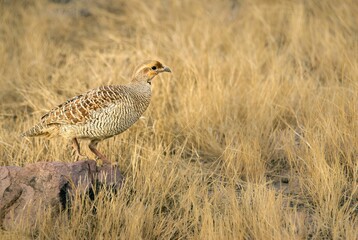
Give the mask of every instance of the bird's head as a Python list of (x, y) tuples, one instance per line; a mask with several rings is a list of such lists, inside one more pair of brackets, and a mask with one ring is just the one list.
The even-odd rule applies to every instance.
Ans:
[(155, 60), (149, 60), (137, 67), (134, 73), (132, 82), (146, 82), (150, 84), (151, 84), (151, 80), (157, 75), (160, 73), (165, 72), (171, 72), (170, 68)]

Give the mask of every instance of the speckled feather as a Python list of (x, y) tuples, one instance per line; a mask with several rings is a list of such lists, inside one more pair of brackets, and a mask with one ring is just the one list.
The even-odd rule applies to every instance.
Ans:
[(151, 94), (151, 79), (160, 72), (150, 69), (150, 66), (154, 66), (158, 69), (165, 69), (160, 71), (170, 71), (170, 68), (165, 68), (160, 62), (154, 61), (148, 61), (139, 67), (135, 73), (132, 82), (126, 85), (110, 86), (104, 86), (87, 92), (70, 99), (51, 110), (43, 116), (38, 124), (22, 134), (22, 136), (38, 136), (42, 135), (53, 136), (59, 135), (68, 138), (80, 138), (97, 139), (101, 140), (118, 134), (124, 131), (137, 121), (147, 108), (150, 102)]

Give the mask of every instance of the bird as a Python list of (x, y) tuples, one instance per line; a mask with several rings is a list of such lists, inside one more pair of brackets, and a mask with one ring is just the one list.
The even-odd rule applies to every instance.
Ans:
[(72, 141), (73, 151), (76, 161), (85, 156), (81, 153), (80, 148), (79, 139), (85, 139), (90, 140), (88, 148), (96, 155), (97, 159), (101, 159), (104, 164), (109, 164), (112, 162), (106, 156), (97, 150), (98, 143), (106, 139), (110, 138), (123, 132), (133, 125), (142, 115), (149, 106), (151, 98), (151, 89), (152, 79), (159, 74), (165, 72), (171, 72), (171, 69), (160, 62), (156, 60), (148, 60), (136, 68), (130, 82), (124, 85), (109, 85), (96, 88), (74, 97), (55, 107), (41, 117), (40, 121), (28, 130), (21, 134), (22, 137), (28, 137), (45, 136), (50, 138), (59, 136)]

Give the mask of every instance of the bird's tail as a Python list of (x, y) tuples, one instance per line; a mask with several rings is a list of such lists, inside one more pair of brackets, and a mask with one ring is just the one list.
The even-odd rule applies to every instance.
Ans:
[(32, 137), (46, 135), (48, 134), (47, 128), (45, 123), (40, 122), (28, 130), (24, 132), (19, 136), (24, 137)]

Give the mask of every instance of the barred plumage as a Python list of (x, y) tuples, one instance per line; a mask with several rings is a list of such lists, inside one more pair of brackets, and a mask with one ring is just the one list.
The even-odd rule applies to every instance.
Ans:
[(109, 162), (107, 158), (96, 149), (98, 142), (105, 139), (121, 133), (127, 129), (137, 121), (147, 108), (150, 102), (151, 94), (151, 80), (158, 74), (162, 72), (171, 72), (171, 70), (157, 61), (152, 60), (146, 62), (138, 67), (134, 74), (132, 81), (128, 85), (105, 86), (94, 89), (66, 101), (42, 116), (40, 122), (30, 129), (21, 135), (29, 137), (45, 135), (46, 136), (61, 136), (72, 139), (77, 160), (81, 156), (80, 149), (77, 139), (90, 139), (89, 149), (105, 162)]

